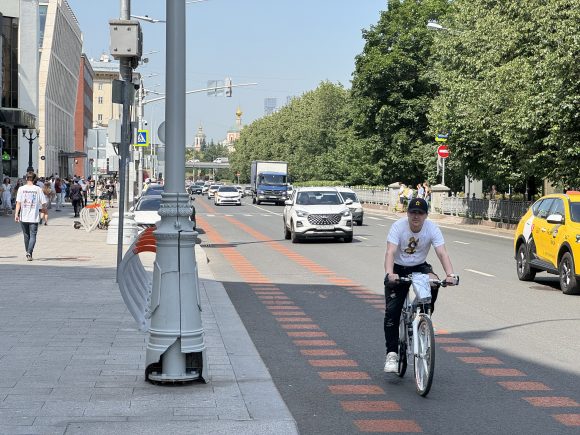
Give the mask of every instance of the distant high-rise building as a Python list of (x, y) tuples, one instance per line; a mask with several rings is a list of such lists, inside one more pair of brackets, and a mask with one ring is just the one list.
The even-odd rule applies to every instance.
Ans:
[(269, 115), (275, 112), (277, 107), (277, 99), (275, 98), (265, 98), (264, 101), (264, 111), (265, 115)]

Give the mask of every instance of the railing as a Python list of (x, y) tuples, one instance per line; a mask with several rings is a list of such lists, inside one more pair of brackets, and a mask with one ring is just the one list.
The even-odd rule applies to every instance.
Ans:
[[(496, 200), (482, 199), (471, 199), (454, 196), (443, 197), (441, 203), (441, 209), (435, 211), (444, 214), (475, 219), (490, 220), (506, 223), (517, 223), (533, 203), (529, 201)], [(389, 192), (388, 188), (378, 188), (356, 187), (349, 186), (357, 195), (361, 203), (384, 205), (389, 205)], [(394, 197), (398, 199), (398, 191)]]
[(492, 200), (486, 199), (471, 199), (451, 196), (443, 198), (441, 208), (441, 213), (456, 216), (460, 216), (474, 219), (478, 219), (498, 221), (508, 223), (517, 223), (530, 207), (532, 203), (531, 201)]

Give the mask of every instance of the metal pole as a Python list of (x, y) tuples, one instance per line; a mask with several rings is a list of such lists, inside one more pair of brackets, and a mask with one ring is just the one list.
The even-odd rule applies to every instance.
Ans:
[[(143, 87), (143, 82), (141, 79), (140, 82), (138, 97), (138, 122), (139, 130), (143, 129), (144, 106), (143, 103), (144, 94)], [(137, 176), (138, 178), (137, 183), (138, 189), (137, 193), (139, 197), (142, 193), (143, 187), (143, 147), (139, 147), (138, 152), (139, 157), (138, 166)]]
[(445, 163), (446, 159), (444, 158), (443, 157), (442, 166), (442, 185), (445, 185)]
[[(123, 238), (124, 216), (127, 204), (126, 199), (127, 190), (126, 181), (128, 181), (128, 157), (130, 138), (130, 88), (132, 80), (132, 70), (130, 60), (126, 58), (120, 58), (120, 71), (121, 77), (124, 82), (124, 93), (122, 113), (121, 142), (119, 146), (120, 155), (119, 174), (120, 189), (119, 196), (119, 213), (117, 251), (117, 271), (118, 271), (123, 252)], [(130, 20), (130, 0), (121, 0), (121, 12), (120, 19), (125, 20)]]
[(162, 196), (161, 207), (158, 212), (161, 218), (154, 233), (157, 241), (157, 248), (150, 306), (151, 318), (146, 358), (146, 379), (155, 382), (186, 382), (202, 378), (203, 361), (205, 348), (195, 253), (195, 240), (197, 234), (188, 218), (191, 213), (188, 196), (185, 192), (185, 136), (186, 114), (185, 95), (186, 51), (185, 0), (166, 1), (166, 54), (166, 78), (167, 100), (165, 110), (166, 127), (165, 190)]

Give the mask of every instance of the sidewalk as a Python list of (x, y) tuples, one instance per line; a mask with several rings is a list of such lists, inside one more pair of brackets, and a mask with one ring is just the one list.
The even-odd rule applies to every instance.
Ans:
[(91, 233), (73, 228), (72, 208), (68, 204), (60, 214), (51, 209), (48, 226), (40, 226), (33, 262), (26, 262), (22, 235), (12, 216), (0, 216), (0, 417), (0, 434), (232, 434), (298, 434), (295, 422), (283, 401), (221, 283), (215, 281), (202, 250), (196, 246), (208, 367), (203, 369), (207, 384), (196, 383), (180, 386), (156, 386), (144, 381), (144, 363), (147, 334), (140, 332), (125, 306), (115, 282), (116, 246), (106, 244), (107, 231), (97, 230)]
[[(497, 227), (495, 222), (478, 220), (467, 219), (462, 217), (430, 213), (428, 218), (435, 221), (439, 226), (472, 232), (494, 235), (513, 239), (515, 231), (515, 229)], [(405, 213), (395, 213), (387, 209), (387, 206), (375, 204), (366, 203), (362, 205), (366, 215), (381, 215), (386, 216), (392, 219), (398, 219), (407, 215)]]

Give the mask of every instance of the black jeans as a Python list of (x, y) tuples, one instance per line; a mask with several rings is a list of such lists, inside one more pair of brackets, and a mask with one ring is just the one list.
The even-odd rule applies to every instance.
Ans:
[[(400, 317), (406, 296), (410, 288), (410, 283), (406, 282), (394, 283), (389, 283), (385, 282), (385, 299), (386, 305), (384, 323), (384, 332), (385, 336), (386, 352), (398, 352), (399, 328)], [(407, 267), (394, 264), (394, 272), (400, 276), (406, 276), (413, 272), (428, 273), (433, 273), (431, 265), (425, 262), (419, 265)], [(432, 294), (431, 311), (433, 312), (436, 299), (437, 299), (439, 287), (431, 285)]]
[(32, 255), (35, 245), (36, 241), (36, 237), (38, 230), (38, 223), (21, 222), (21, 225), (24, 237), (24, 242), (26, 253)]
[(79, 213), (82, 207), (82, 199), (75, 199), (71, 201), (74, 209), (74, 215), (75, 217), (79, 217)]

